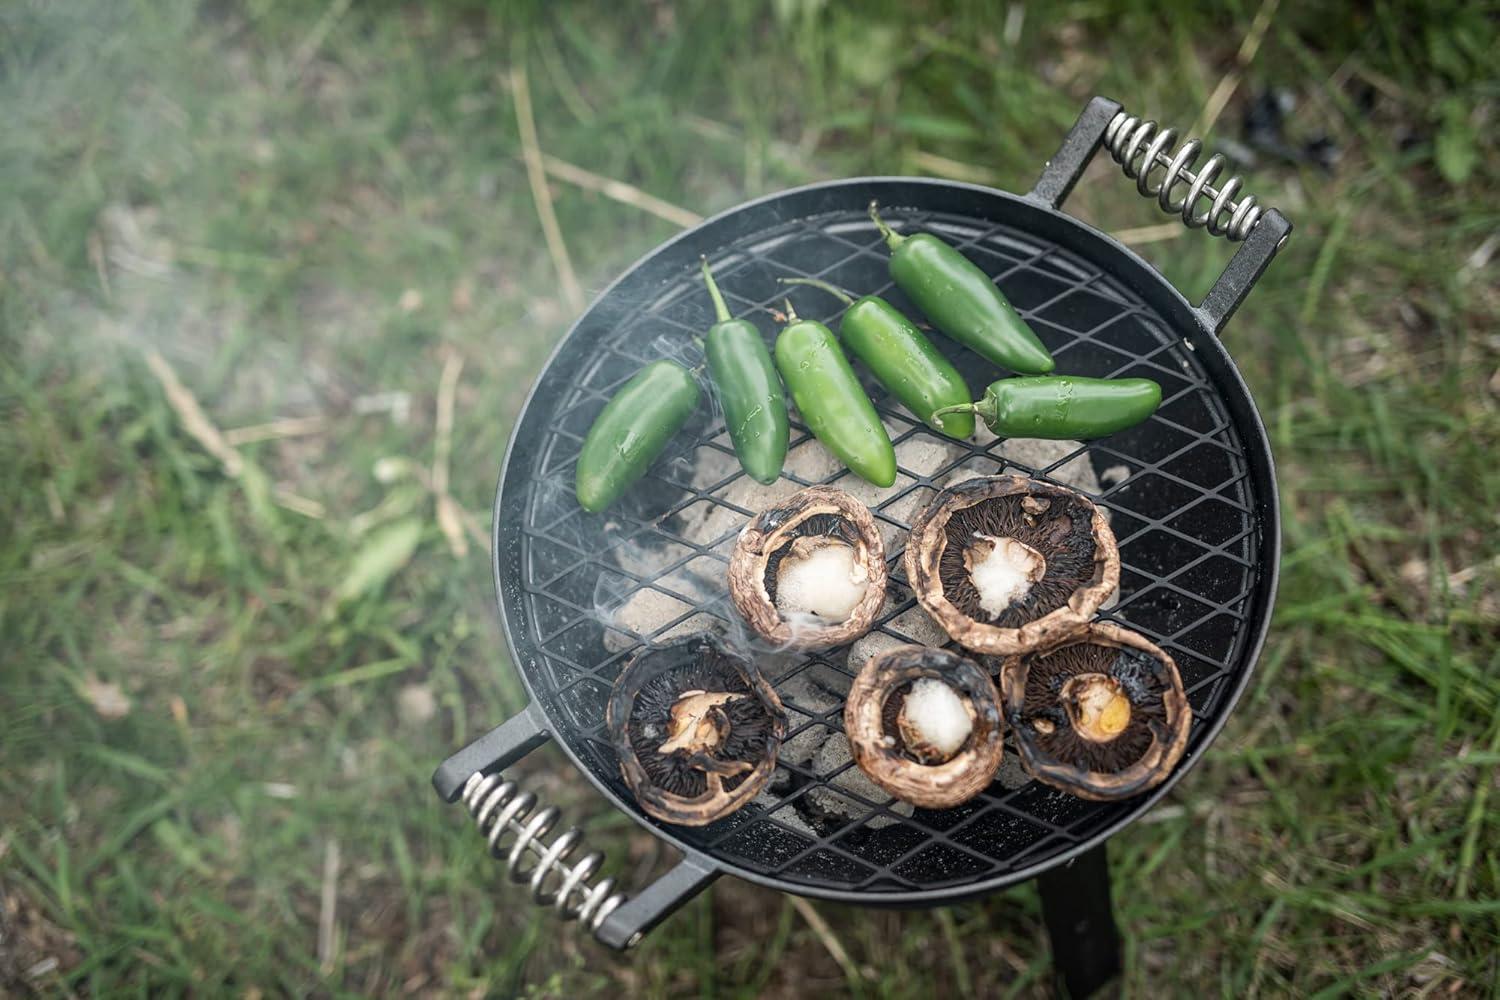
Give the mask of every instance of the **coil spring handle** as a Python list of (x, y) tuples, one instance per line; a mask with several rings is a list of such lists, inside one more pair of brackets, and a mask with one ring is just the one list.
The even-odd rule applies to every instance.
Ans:
[(1179, 131), (1161, 127), (1154, 121), (1126, 113), (1117, 102), (1095, 96), (1084, 109), (1055, 156), (1048, 161), (1029, 198), (1059, 209), (1102, 144), (1143, 197), (1154, 199), (1163, 211), (1179, 217), (1188, 229), (1205, 229), (1210, 235), (1244, 243), (1196, 311), (1215, 333), (1221, 329), (1264, 271), (1291, 231), (1292, 225), (1276, 210), (1262, 207), (1237, 175), (1222, 179), (1227, 162), (1224, 156), (1216, 153), (1197, 166), (1204, 144), (1192, 138), (1175, 148)]
[[(576, 920), (589, 931), (595, 933), (612, 912), (625, 902), (625, 894), (613, 892), (614, 880), (607, 877), (591, 884), (590, 880), (604, 863), (603, 853), (592, 852), (573, 862), (572, 855), (582, 840), (582, 832), (573, 827), (549, 843), (546, 839), (560, 818), (560, 811), (550, 806), (538, 809), (538, 798), (501, 774), (475, 772), (465, 784), (461, 798), (488, 845), (492, 856), (502, 857), (511, 881), (528, 885), (533, 899), (539, 905), (554, 908), (563, 920)], [(513, 838), (508, 851), (502, 845), (507, 838)], [(528, 866), (529, 855), (536, 859)]]
[[(1240, 177), (1234, 175), (1218, 186), (1214, 186), (1226, 163), (1223, 154), (1213, 154), (1198, 171), (1193, 168), (1204, 145), (1196, 138), (1183, 143), (1175, 155), (1169, 155), (1179, 133), (1173, 128), (1160, 128), (1155, 121), (1134, 117), (1121, 110), (1114, 115), (1105, 131), (1104, 142), (1127, 177), (1136, 179), (1139, 194), (1156, 199), (1163, 212), (1180, 215), (1187, 228), (1206, 228), (1211, 235), (1225, 237), (1234, 242), (1244, 241), (1265, 213), (1253, 195), (1245, 194), (1236, 202), (1235, 196), (1244, 185)], [(1186, 193), (1174, 200), (1173, 193), (1182, 184), (1188, 185)], [(1201, 212), (1195, 209), (1204, 197), (1212, 200)], [(1152, 178), (1159, 168), (1165, 172), (1153, 187)]]
[(578, 855), (584, 833), (574, 826), (553, 839), (550, 835), (562, 818), (559, 809), (542, 804), (537, 796), (500, 772), (548, 739), (543, 716), (534, 704), (448, 758), (435, 772), (432, 783), (445, 801), (461, 801), (487, 844), (490, 854), (503, 862), (511, 882), (526, 885), (535, 904), (552, 909), (562, 921), (574, 921), (610, 948), (632, 948), (648, 930), (717, 877), (719, 870), (700, 855), (687, 854), (678, 865), (632, 896), (617, 890), (614, 878), (597, 878), (605, 859), (601, 851)]

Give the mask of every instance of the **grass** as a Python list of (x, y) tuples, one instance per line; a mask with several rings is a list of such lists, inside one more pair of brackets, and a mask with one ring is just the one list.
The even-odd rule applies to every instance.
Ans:
[[(510, 74), (525, 70), (543, 152), (701, 214), (817, 177), (935, 170), (1024, 191), (1088, 94), (1104, 93), (1184, 127), (1199, 117), (1262, 7), (1238, 2), (1171, 15), (1134, 0), (997, 8), (992, 5), (654, 4), (634, 5), (84, 2), (10, 4), (0, 15), (0, 460), (0, 636), (0, 993), (626, 995), (1024, 995), (1047, 991), (1050, 966), (1034, 890), (1025, 886), (943, 912), (887, 913), (817, 905), (821, 932), (790, 899), (726, 879), (619, 961), (515, 902), (457, 810), (439, 807), (426, 782), (436, 760), (524, 704), (494, 619), (487, 562), (474, 544), (457, 557), (422, 478), (433, 463), (441, 372), (457, 363), (449, 491), (480, 523), (524, 388), (570, 319), (522, 164)], [(1130, 993), (1492, 995), (1500, 970), (1500, 626), (1499, 301), (1490, 260), (1498, 227), (1492, 18), (1469, 7), (1373, 2), (1357, 12), (1279, 5), (1211, 138), (1234, 141), (1247, 97), (1267, 85), (1295, 92), (1294, 133), (1328, 133), (1344, 154), (1332, 170), (1262, 161), (1251, 187), (1299, 230), (1226, 333), (1271, 430), (1282, 481), (1287, 553), (1275, 630), (1251, 690), (1207, 759), (1164, 805), (1111, 842)], [(555, 182), (557, 229), (587, 297), (677, 225), (599, 194)], [(654, 842), (612, 811), (548, 748), (522, 770), (591, 830), (629, 882), (662, 862)], [(318, 418), (295, 436), (232, 435), (235, 458), (207, 451), (163, 391), (156, 354), (226, 432), (289, 417)], [(1203, 293), (1232, 251), (1221, 241), (1176, 233), (1138, 247), (1190, 296)], [(1068, 208), (1111, 231), (1164, 222), (1101, 164)]]

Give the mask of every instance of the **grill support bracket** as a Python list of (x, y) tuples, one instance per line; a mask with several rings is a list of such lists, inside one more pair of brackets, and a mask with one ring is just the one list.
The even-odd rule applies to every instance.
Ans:
[(1113, 913), (1106, 845), (1102, 844), (1085, 852), (1067, 864), (1054, 868), (1038, 877), (1037, 882), (1053, 957), (1054, 977), (1063, 988), (1059, 995), (1081, 998), (1093, 995), (1118, 975), (1121, 969), (1120, 940)]

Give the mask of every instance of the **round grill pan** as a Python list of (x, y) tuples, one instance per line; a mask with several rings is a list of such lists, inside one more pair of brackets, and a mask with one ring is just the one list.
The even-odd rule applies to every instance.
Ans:
[[(1205, 201), (1238, 184), (1213, 187), (1213, 161), (1198, 173), (1111, 102), (1095, 98), (1026, 197), (964, 184), (904, 178), (864, 178), (819, 184), (763, 198), (717, 216), (653, 250), (602, 294), (562, 341), (532, 390), (514, 432), (494, 507), (494, 570), (506, 637), (532, 702), (521, 714), (446, 762), (433, 780), (447, 799), (463, 796), (494, 846), (506, 832), (518, 835), (508, 859), (540, 899), (589, 924), (607, 943), (625, 946), (719, 872), (816, 898), (881, 905), (932, 904), (986, 892), (1038, 875), (1099, 843), (1143, 813), (1189, 770), (1222, 727), (1250, 675), (1270, 618), (1280, 539), (1274, 476), (1264, 425), (1217, 334), (1291, 230), (1285, 219), (1244, 195), (1206, 223), (1210, 232), (1246, 240), (1208, 297), (1195, 308), (1139, 256), (1058, 208), (1098, 146), (1105, 143), (1148, 195), (1168, 170), (1164, 207), (1200, 221), (1169, 197), (1204, 178)], [(584, 434), (611, 394), (644, 363), (665, 355), (697, 364), (696, 338), (714, 321), (697, 265), (706, 254), (734, 314), (755, 321), (770, 339), (779, 327), (771, 314), (790, 293), (800, 315), (834, 324), (843, 306), (819, 292), (778, 284), (780, 277), (818, 277), (863, 294), (873, 292), (918, 316), (888, 279), (886, 249), (865, 211), (873, 199), (896, 230), (937, 232), (988, 272), (1052, 351), (1062, 374), (1151, 377), (1163, 386), (1163, 405), (1147, 423), (1086, 446), (1038, 449), (1011, 442), (953, 443), (920, 424), (863, 373), (896, 447), (900, 470), (895, 486), (880, 492), (816, 459), (817, 445), (794, 417), (786, 479), (801, 486), (830, 482), (868, 500), (886, 537), (895, 598), (875, 627), (904, 641), (916, 602), (904, 584), (900, 556), (908, 522), (948, 480), (1009, 470), (1084, 488), (1109, 512), (1123, 559), (1120, 598), (1101, 617), (1141, 632), (1176, 658), (1195, 717), (1185, 760), (1160, 788), (1124, 803), (1089, 803), (1005, 769), (985, 794), (955, 809), (907, 811), (858, 782), (854, 764), (819, 755), (790, 764), (761, 799), (702, 829), (663, 824), (642, 812), (624, 785), (603, 726), (610, 684), (642, 645), (685, 630), (736, 622), (723, 592), (730, 547), (759, 495), (738, 467), (718, 413), (707, 402), (642, 481), (604, 516), (583, 513), (573, 496), (574, 465)], [(684, 852), (683, 865), (628, 902), (606, 882), (589, 887), (599, 856), (569, 862), (578, 834), (543, 840), (557, 818), (496, 773), (550, 736), (615, 806)], [(789, 712), (788, 739), (818, 744), (842, 730), (841, 709), (815, 693), (852, 674), (842, 649), (763, 660)], [(977, 393), (1001, 373), (955, 342), (934, 336)], [(643, 635), (612, 618), (623, 605), (650, 600), (665, 609)]]

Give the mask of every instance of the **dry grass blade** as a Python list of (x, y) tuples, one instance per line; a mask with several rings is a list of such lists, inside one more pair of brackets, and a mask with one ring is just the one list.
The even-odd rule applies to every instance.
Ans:
[(446, 355), (437, 393), (437, 405), (435, 423), (435, 442), (432, 481), (434, 491), (444, 495), (448, 491), (452, 436), (457, 383), (464, 365), (463, 357), (451, 351)]
[(520, 53), (516, 52), (510, 75), (511, 90), (529, 183), (549, 251), (561, 285), (565, 301), (573, 314), (581, 312), (586, 303), (558, 223), (548, 186), (542, 152), (540, 148), (533, 113), (527, 73), (520, 61)]
[(490, 552), (490, 542), (488, 533), (483, 529), (473, 513), (463, 508), (455, 502), (450, 501), (454, 512), (465, 532), (475, 543), (480, 549), (486, 553)]
[(289, 73), (292, 80), (299, 79), (318, 52), (332, 29), (352, 5), (352, 0), (333, 0), (294, 51), (289, 61)]
[(463, 531), (458, 506), (449, 493), (449, 477), (457, 383), (464, 364), (462, 357), (455, 352), (448, 352), (438, 387), (434, 455), (431, 483), (435, 498), (437, 521), (455, 558), (464, 558), (468, 551), (468, 544)]
[(1203, 108), (1189, 135), (1202, 136), (1214, 126), (1228, 101), (1238, 87), (1244, 71), (1249, 67), (1259, 49), (1279, 4), (1279, 0), (1263, 0), (1261, 5), (1237, 52), (1235, 66), (1222, 77)]
[(461, 559), (466, 557), (468, 552), (468, 544), (456, 502), (448, 494), (438, 494), (435, 500), (436, 508), (436, 520), (448, 543), (450, 550), (455, 557)]
[[(220, 462), (225, 474), (232, 478), (243, 479), (245, 471), (244, 459), (207, 415), (193, 393), (182, 383), (175, 371), (159, 352), (149, 348), (144, 355), (148, 367), (161, 385), (169, 406), (177, 416), (186, 432)], [(326, 508), (319, 502), (299, 495), (278, 486), (272, 493), (273, 500), (280, 506), (309, 518), (322, 519)]]
[(702, 221), (703, 216), (649, 194), (630, 184), (592, 172), (550, 155), (542, 154), (542, 164), (550, 176), (585, 189), (597, 192), (615, 201), (641, 210), (684, 228), (693, 226)]
[(911, 156), (912, 166), (938, 177), (972, 183), (988, 185), (994, 185), (998, 179), (996, 173), (988, 168), (956, 160), (917, 149)]
[(184, 385), (162, 355), (153, 349), (145, 351), (146, 363), (162, 387), (168, 403), (183, 425), (184, 430), (220, 462), (227, 475), (237, 478), (243, 473), (243, 459), (209, 418), (193, 394)]
[(283, 488), (278, 487), (273, 492), (273, 498), (278, 505), (293, 512), (312, 519), (323, 519), (326, 513), (326, 507), (319, 501), (304, 497)]
[(808, 924), (830, 955), (843, 971), (851, 986), (861, 981), (862, 977), (847, 951), (824, 919), (808, 901), (798, 896), (789, 896), (792, 905)]
[[(460, 505), (450, 497), (448, 503), (451, 514), (469, 537), (482, 551), (489, 552), (490, 548), (488, 535), (475, 515)], [(431, 472), (427, 469), (403, 458), (389, 458), (381, 461), (390, 463), (389, 468), (392, 478), (410, 476), (423, 488), (437, 497)]]
[(86, 241), (86, 250), (88, 258), (95, 269), (95, 273), (98, 280), (105, 299), (109, 300), (113, 299), (113, 290), (108, 271), (107, 255), (104, 246), (104, 242), (97, 229), (90, 231)]
[(1189, 231), (1179, 221), (1119, 230), (1112, 234), (1114, 238), (1127, 245), (1137, 245), (1174, 239)]
[(327, 420), (321, 416), (285, 418), (254, 425), (230, 429), (223, 432), (223, 440), (229, 445), (234, 447), (263, 441), (310, 435), (322, 432), (327, 426)]
[(335, 958), (338, 879), (340, 864), (340, 844), (336, 838), (330, 838), (325, 845), (317, 938), (317, 956), (320, 972), (326, 976), (333, 971)]

